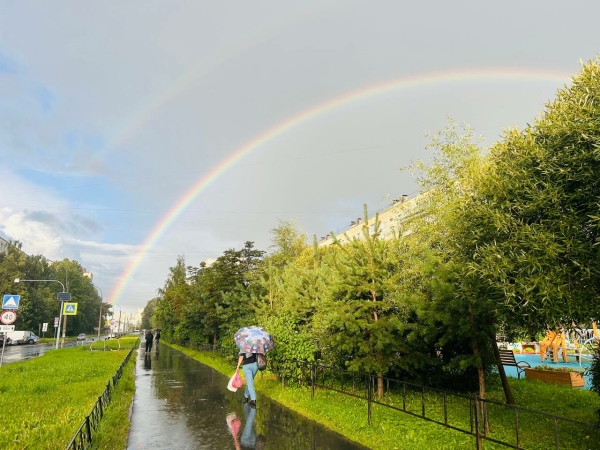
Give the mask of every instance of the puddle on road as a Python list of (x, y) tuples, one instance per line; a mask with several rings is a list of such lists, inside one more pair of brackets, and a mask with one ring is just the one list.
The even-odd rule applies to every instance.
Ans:
[(336, 450), (364, 450), (365, 448), (324, 427), (293, 412), (259, 394), (256, 409), (242, 403), (242, 388), (234, 394), (226, 389), (228, 378), (178, 351), (161, 344), (159, 350), (146, 354), (140, 349), (136, 371), (136, 390), (128, 449), (134, 450), (143, 449), (258, 449), (299, 450), (303, 449)]

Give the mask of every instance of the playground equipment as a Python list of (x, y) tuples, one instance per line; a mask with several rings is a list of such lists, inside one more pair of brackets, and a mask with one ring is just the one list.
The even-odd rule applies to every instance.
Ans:
[(583, 360), (587, 360), (591, 361), (600, 341), (600, 335), (595, 321), (592, 321), (592, 329), (581, 329), (579, 328), (574, 330), (576, 350), (576, 360), (581, 365)]
[(600, 341), (600, 334), (595, 321), (592, 321), (592, 329), (580, 328), (573, 328), (567, 331), (559, 330), (549, 331), (544, 339), (539, 342), (540, 351), (540, 355), (542, 362), (551, 357), (554, 362), (558, 362), (558, 348), (561, 348), (562, 357), (564, 362), (568, 362), (567, 350), (573, 350), (577, 361), (581, 367), (582, 360), (591, 360), (595, 352)]
[(540, 352), (541, 361), (544, 362), (549, 348), (552, 350), (551, 355), (554, 362), (557, 363), (558, 361), (558, 348), (561, 347), (562, 351), (562, 357), (564, 362), (568, 362), (565, 332), (556, 330), (558, 331), (549, 331), (546, 336), (543, 340), (539, 342)]

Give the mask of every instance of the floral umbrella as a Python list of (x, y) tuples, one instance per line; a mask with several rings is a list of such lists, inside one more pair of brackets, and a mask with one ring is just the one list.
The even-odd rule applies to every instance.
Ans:
[(264, 354), (273, 349), (274, 347), (274, 342), (272, 336), (267, 331), (260, 327), (254, 326), (250, 326), (248, 327), (244, 327), (240, 329), (235, 333), (234, 338), (236, 345), (243, 351), (247, 353), (259, 353)]

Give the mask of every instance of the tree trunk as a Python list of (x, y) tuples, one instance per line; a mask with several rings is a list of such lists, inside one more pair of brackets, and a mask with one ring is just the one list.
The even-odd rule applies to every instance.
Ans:
[(269, 297), (270, 309), (273, 310), (273, 298), (272, 279), (273, 276), (272, 271), (272, 263), (273, 262), (269, 261)]
[(507, 404), (515, 405), (515, 401), (509, 384), (507, 378), (504, 368), (500, 358), (500, 354), (497, 346), (496, 339), (494, 333), (490, 333), (490, 338), (492, 342), (492, 346), (498, 369)]
[[(486, 397), (485, 374), (479, 350), (476, 339), (472, 337), (472, 346), (474, 354), (480, 361), (477, 368), (478, 372), (479, 392), (479, 398), (484, 400)], [(481, 415), (480, 423), (483, 423), (484, 429), (485, 434), (489, 433), (489, 424), (487, 418), (486, 407), (485, 402), (481, 402), (479, 410)]]
[[(485, 399), (486, 397), (485, 374), (483, 366), (483, 361), (480, 353), (475, 335), (476, 330), (475, 321), (471, 306), (469, 306), (469, 321), (471, 325), (471, 330), (472, 334), (471, 341), (473, 353), (479, 361), (477, 367), (478, 374), (479, 394), (479, 399)], [(479, 410), (481, 414), (485, 434), (489, 433), (489, 424), (487, 420), (487, 414), (485, 408), (485, 402), (481, 402)]]
[(377, 394), (379, 399), (382, 399), (384, 396), (384, 388), (383, 377), (383, 373), (379, 373), (378, 375), (377, 382)]
[(469, 317), (469, 322), (471, 326), (471, 341), (473, 353), (479, 360), (477, 368), (478, 372), (479, 390), (479, 396), (484, 399), (486, 391), (485, 384), (485, 375), (482, 362), (481, 354), (479, 350), (476, 338), (475, 339), (476, 329), (475, 320), (471, 306), (470, 305), (468, 311)]
[[(379, 399), (383, 398), (384, 394), (383, 378), (383, 373), (381, 372), (376, 375), (378, 376), (377, 381), (377, 395)], [(375, 322), (379, 321), (378, 320), (377, 303), (377, 298), (376, 291), (372, 289), (371, 293), (373, 304), (373, 317)], [(372, 280), (372, 284), (375, 284), (374, 280)]]

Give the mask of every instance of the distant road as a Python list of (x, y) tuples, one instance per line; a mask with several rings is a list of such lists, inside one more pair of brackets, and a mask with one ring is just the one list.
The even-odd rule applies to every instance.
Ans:
[[(46, 352), (55, 348), (55, 342), (50, 343), (41, 343), (30, 345), (26, 344), (18, 345), (9, 345), (5, 346), (3, 361), (3, 365), (14, 362), (26, 360), (35, 357), (43, 355)], [(73, 347), (77, 345), (81, 346), (83, 341), (69, 341), (65, 343), (65, 347)], [(92, 338), (87, 338), (83, 343), (83, 345), (88, 345), (92, 342)], [(0, 344), (0, 353), (2, 348)], [(94, 336), (95, 341), (96, 336)]]

